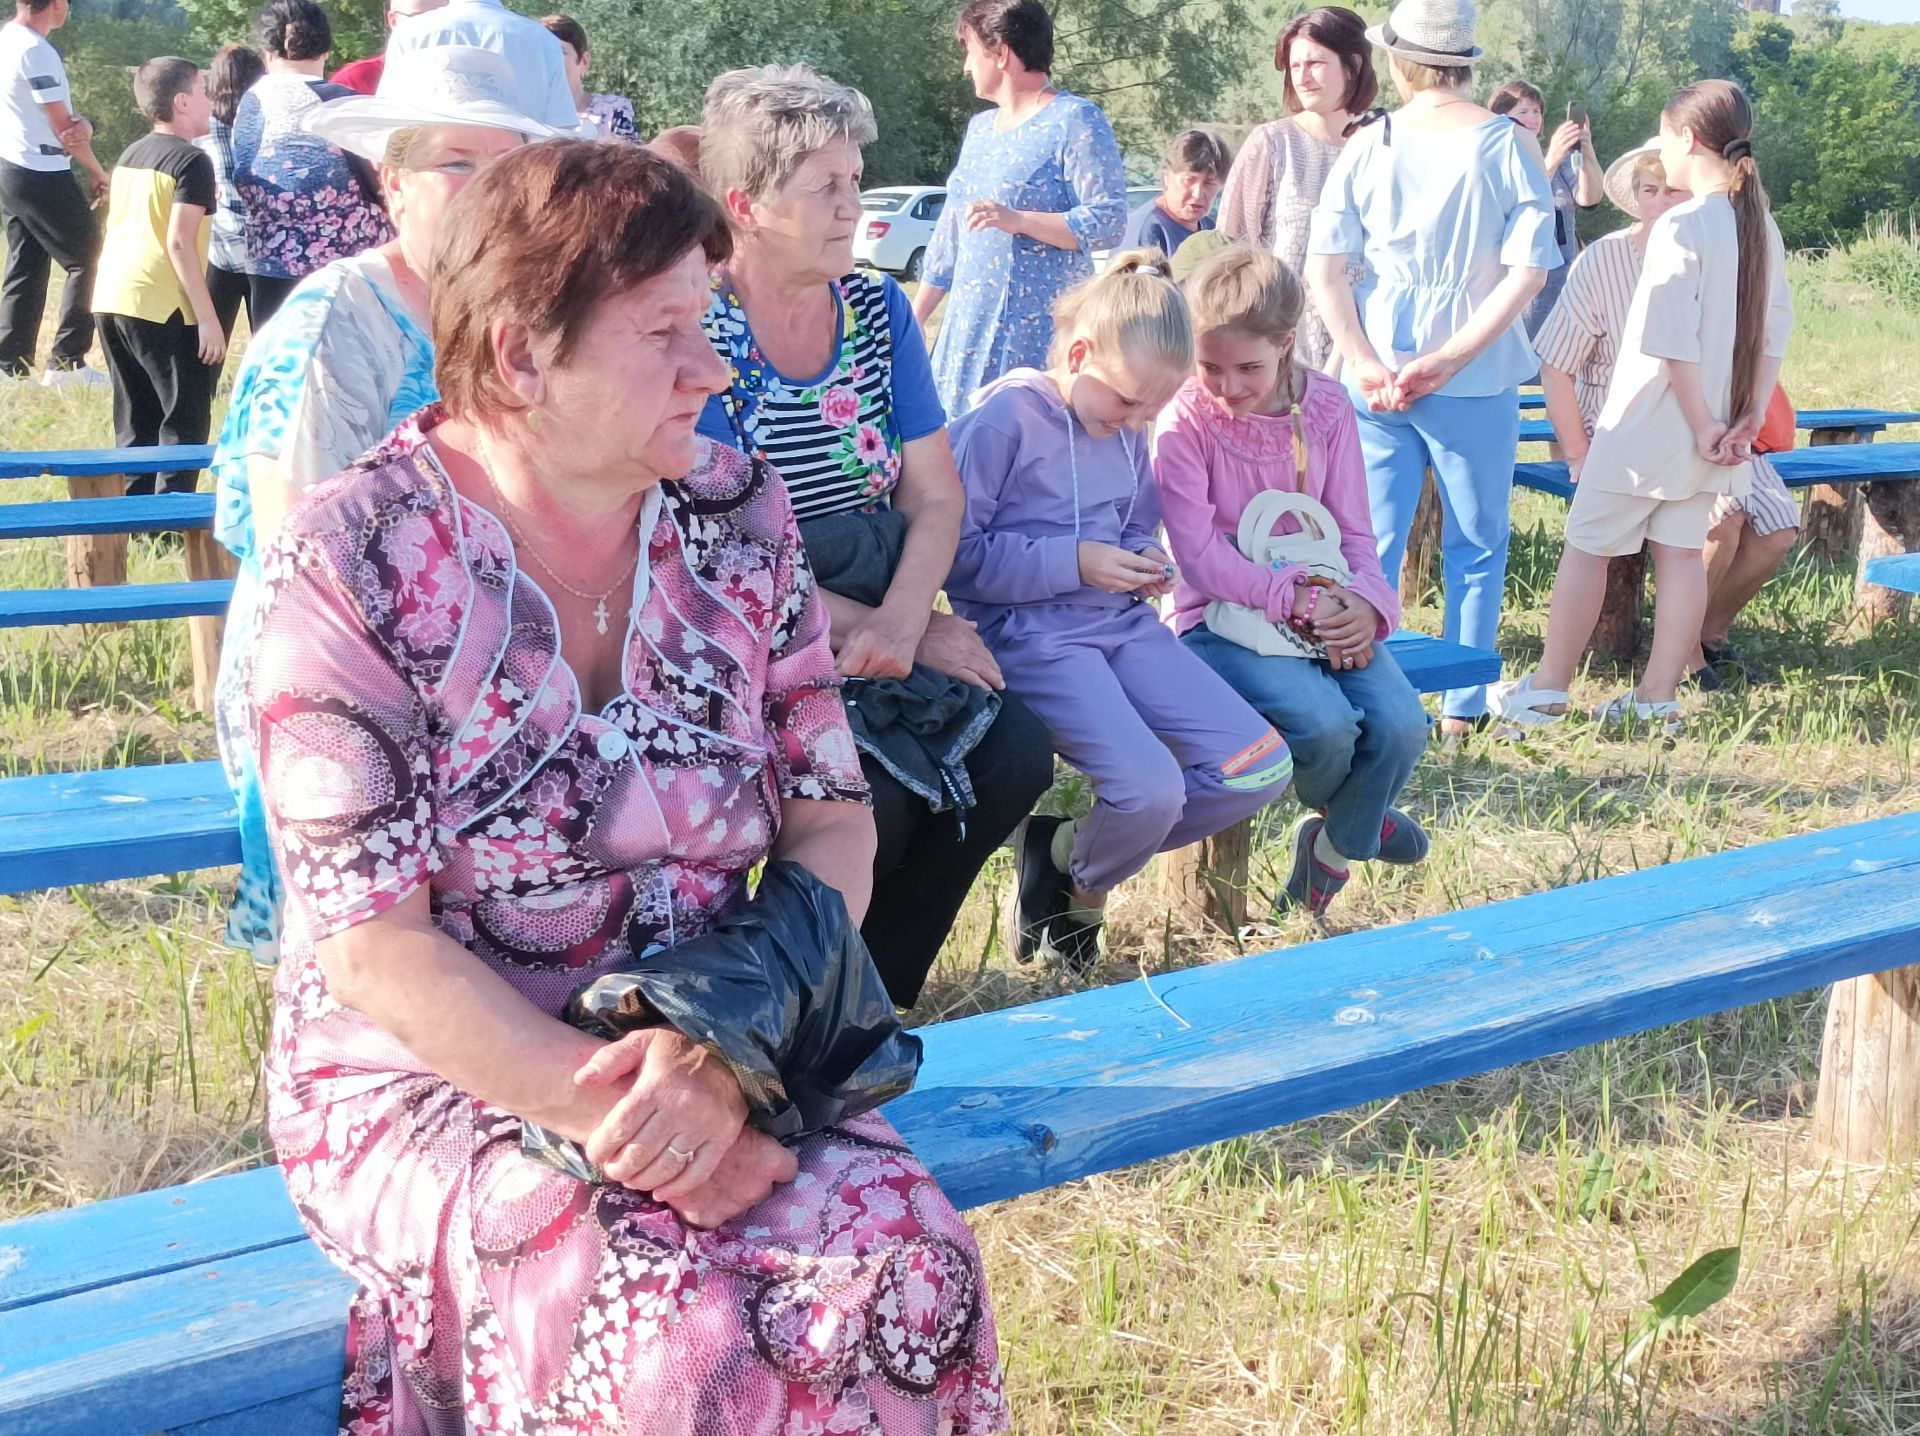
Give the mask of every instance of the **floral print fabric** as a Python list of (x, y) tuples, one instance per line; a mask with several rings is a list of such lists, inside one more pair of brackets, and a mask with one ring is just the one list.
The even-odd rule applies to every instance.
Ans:
[[(1051, 306), (1062, 292), (1093, 273), (1091, 254), (1119, 245), (1127, 219), (1124, 166), (1107, 117), (1092, 101), (1063, 92), (1013, 130), (995, 129), (996, 110), (983, 111), (970, 122), (948, 188), (948, 199), (924, 261), (923, 280), (948, 292), (932, 359), (936, 385), (949, 418), (965, 413), (975, 390), (1017, 367), (1043, 367), (1052, 335)], [(1017, 210), (1063, 213), (1079, 247), (1069, 251), (996, 229), (965, 231), (961, 223), (970, 203), (991, 200)]]
[(245, 94), (237, 110), (231, 136), (235, 184), (245, 208), (245, 246), (254, 274), (287, 278), (304, 277), (328, 263), (382, 245), (394, 236), (385, 211), (373, 200), (344, 152), (302, 128), (303, 116), (326, 100), (354, 93), (341, 86), (284, 73), (266, 75)]
[(1006, 1429), (993, 1329), (973, 1238), (919, 1163), (878, 1115), (800, 1142), (801, 1175), (733, 1224), (701, 1233), (637, 1192), (581, 1184), (519, 1155), (519, 1122), (427, 1072), (391, 1036), (330, 997), (312, 943), (381, 912), (425, 884), (437, 926), (548, 1014), (584, 981), (632, 960), (631, 943), (674, 943), (704, 931), (774, 841), (783, 798), (861, 800), (865, 791), (792, 511), (765, 467), (715, 445), (692, 476), (654, 489), (643, 508), (620, 694), (592, 713), (560, 652), (556, 616), (493, 515), (456, 495), (426, 443), (432, 409), (339, 479), (319, 487), (264, 556), (260, 630), (245, 667), (255, 749), (289, 892), (269, 1065), (269, 1127), (300, 1217), (329, 1257), (363, 1284), (351, 1318), (341, 1429), (359, 1436), (444, 1436), (485, 1431), (661, 1436), (707, 1433), (977, 1433)]

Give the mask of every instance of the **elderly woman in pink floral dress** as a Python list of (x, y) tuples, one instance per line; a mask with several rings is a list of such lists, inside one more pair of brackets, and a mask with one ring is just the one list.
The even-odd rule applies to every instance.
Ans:
[[(342, 1430), (410, 1436), (499, 1431), (635, 1436), (723, 1433), (981, 1433), (1006, 1429), (993, 1329), (973, 1239), (919, 1162), (877, 1114), (781, 1146), (747, 1125), (739, 1084), (705, 1049), (663, 1028), (602, 1045), (557, 1018), (569, 992), (643, 951), (697, 936), (742, 895), (750, 867), (769, 856), (798, 862), (841, 891), (856, 920), (868, 900), (874, 834), (828, 651), (827, 628), (781, 484), (759, 463), (694, 435), (702, 404), (727, 378), (701, 330), (709, 265), (728, 251), (724, 218), (681, 172), (644, 149), (564, 140), (501, 158), (453, 202), (435, 261), (434, 333), (443, 398), (347, 473), (312, 490), (265, 555), (263, 612), (246, 679), (263, 789), (289, 895), (269, 1075), (269, 1126), (297, 1208), (322, 1250), (363, 1284), (351, 1314)], [(524, 1122), (581, 1142), (608, 1179), (590, 1187), (520, 1155)]]

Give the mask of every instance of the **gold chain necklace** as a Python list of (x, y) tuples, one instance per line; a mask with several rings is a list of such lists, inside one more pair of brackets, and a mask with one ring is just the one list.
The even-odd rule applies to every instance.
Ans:
[(581, 601), (595, 603), (593, 615), (597, 632), (602, 635), (607, 634), (609, 614), (607, 599), (625, 583), (629, 581), (636, 570), (640, 554), (640, 547), (636, 536), (634, 556), (621, 576), (604, 593), (594, 594), (581, 591), (570, 584), (548, 563), (514, 523), (509, 513), (511, 506), (494, 481), (490, 466), (482, 459), (478, 465), (500, 509), (500, 516), (517, 546), (525, 550), (554, 583)]

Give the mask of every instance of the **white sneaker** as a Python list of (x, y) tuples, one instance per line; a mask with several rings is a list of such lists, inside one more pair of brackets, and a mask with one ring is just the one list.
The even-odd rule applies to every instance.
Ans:
[(111, 386), (107, 375), (83, 363), (73, 368), (61, 369), (50, 368), (43, 372), (38, 381), (41, 387), (51, 389), (75, 387), (95, 388)]

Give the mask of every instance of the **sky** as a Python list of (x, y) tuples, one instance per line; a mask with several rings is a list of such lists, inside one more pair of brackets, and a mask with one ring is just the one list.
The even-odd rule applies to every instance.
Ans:
[(1841, 0), (1840, 8), (1842, 15), (1849, 18), (1887, 22), (1920, 22), (1920, 0)]

